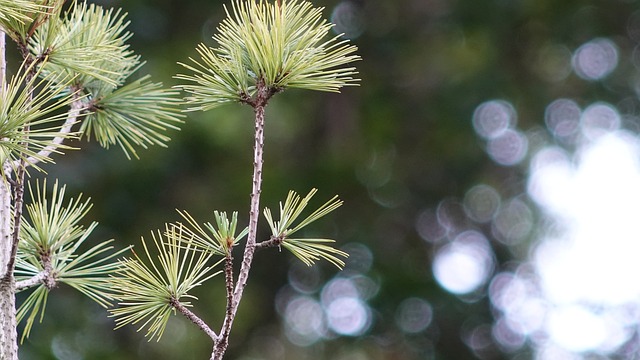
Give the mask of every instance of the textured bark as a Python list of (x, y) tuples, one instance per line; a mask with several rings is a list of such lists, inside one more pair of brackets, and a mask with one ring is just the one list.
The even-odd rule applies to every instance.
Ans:
[[(5, 181), (0, 181), (0, 359), (5, 360), (18, 360), (18, 354), (16, 320), (15, 295), (14, 279), (12, 272), (8, 270), (12, 248), (12, 220), (13, 214), (11, 208), (11, 187), (9, 183)], [(6, 67), (5, 50), (6, 46), (5, 42), (6, 38), (4, 33), (0, 28), (0, 91), (4, 91), (6, 84)], [(5, 177), (9, 178), (12, 170), (8, 162), (2, 164)]]
[[(7, 273), (7, 269), (11, 252), (12, 236), (12, 220), (13, 214), (11, 206), (11, 186), (8, 182), (0, 180), (0, 279), (4, 278)], [(4, 167), (5, 176), (7, 177), (11, 174), (11, 169), (6, 163)]]
[(7, 267), (11, 252), (11, 236), (12, 230), (11, 221), (12, 215), (11, 206), (10, 189), (9, 185), (0, 183), (0, 268), (2, 272), (0, 279), (0, 359), (5, 360), (14, 360), (18, 359), (17, 352), (18, 348), (17, 344), (15, 296), (14, 280), (12, 272), (7, 272)]
[(17, 332), (16, 327), (15, 293), (14, 280), (12, 275), (10, 275), (0, 280), (0, 327), (1, 331), (0, 336), (0, 359), (5, 360), (18, 360)]

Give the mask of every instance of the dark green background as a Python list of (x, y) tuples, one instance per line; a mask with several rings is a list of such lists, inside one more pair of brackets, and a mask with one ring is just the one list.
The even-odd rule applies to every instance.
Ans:
[[(290, 188), (305, 194), (311, 187), (318, 187), (317, 204), (337, 193), (346, 204), (313, 227), (312, 231), (337, 239), (340, 244), (363, 244), (373, 253), (373, 266), (364, 273), (380, 287), (368, 302), (372, 310), (372, 325), (362, 337), (338, 337), (303, 348), (288, 343), (274, 305), (275, 294), (288, 283), (288, 271), (296, 262), (288, 252), (259, 251), (231, 339), (228, 359), (493, 359), (530, 359), (526, 349), (506, 354), (490, 340), (482, 350), (472, 351), (460, 337), (472, 324), (492, 324), (491, 305), (481, 290), (473, 299), (456, 297), (437, 286), (430, 269), (436, 247), (420, 238), (415, 222), (422, 211), (435, 208), (443, 199), (461, 199), (469, 188), (480, 182), (494, 186), (505, 197), (517, 196), (525, 191), (526, 164), (507, 168), (494, 163), (484, 151), (484, 143), (474, 132), (471, 120), (475, 108), (487, 99), (507, 99), (518, 111), (518, 128), (533, 131), (544, 127), (544, 107), (558, 97), (571, 98), (583, 105), (596, 100), (627, 104), (627, 114), (637, 115), (640, 108), (629, 79), (637, 75), (632, 56), (636, 43), (629, 31), (629, 16), (640, 8), (635, 0), (580, 1), (534, 0), (355, 0), (365, 25), (363, 33), (352, 40), (364, 60), (355, 64), (360, 72), (362, 86), (345, 89), (340, 95), (293, 90), (277, 95), (267, 108), (263, 205), (274, 209)], [(90, 218), (100, 223), (94, 239), (116, 238), (119, 245), (138, 244), (140, 237), (179, 218), (174, 209), (185, 209), (202, 222), (213, 221), (213, 210), (239, 211), (243, 221), (247, 220), (252, 164), (252, 109), (233, 104), (204, 113), (190, 113), (180, 131), (173, 131), (169, 147), (140, 151), (140, 160), (129, 161), (118, 148), (103, 150), (94, 143), (80, 142), (81, 150), (56, 159), (58, 165), (46, 167), (50, 177), (68, 184), (71, 194), (82, 192), (94, 200)], [(207, 337), (181, 317), (172, 319), (164, 339), (150, 343), (131, 326), (115, 331), (106, 312), (70, 289), (61, 288), (52, 293), (43, 324), (36, 326), (21, 349), (22, 359), (208, 359), (211, 345)], [(171, 76), (183, 70), (177, 63), (195, 55), (195, 44), (210, 39), (228, 1), (176, 0), (97, 1), (106, 6), (121, 7), (130, 15), (131, 45), (148, 63), (140, 70), (169, 85), (176, 84)], [(614, 40), (620, 49), (620, 64), (614, 73), (601, 82), (586, 82), (572, 73), (558, 80), (550, 79), (545, 69), (554, 64), (539, 53), (550, 43), (572, 50), (597, 36)], [(424, 332), (405, 335), (393, 320), (399, 303), (410, 296), (427, 300), (434, 309), (434, 320)], [(221, 277), (196, 290), (195, 311), (218, 329), (225, 305)], [(518, 259), (523, 252), (492, 241), (499, 269)], [(322, 263), (320, 274), (324, 282), (338, 274), (335, 269)], [(314, 1), (328, 16), (339, 1)], [(264, 220), (259, 234), (269, 237)]]

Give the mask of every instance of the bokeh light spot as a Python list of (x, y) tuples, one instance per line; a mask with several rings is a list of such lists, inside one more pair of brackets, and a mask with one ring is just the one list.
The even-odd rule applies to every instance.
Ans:
[(396, 312), (396, 323), (401, 330), (408, 333), (417, 333), (426, 329), (432, 321), (433, 315), (433, 310), (430, 304), (426, 301), (422, 299), (413, 297), (403, 300)]
[(608, 104), (599, 102), (591, 105), (584, 110), (581, 119), (581, 129), (586, 138), (592, 140), (599, 136), (620, 128), (621, 123), (621, 119), (617, 110), (612, 106)]
[(326, 284), (323, 289), (321, 293), (321, 300), (322, 304), (326, 307), (331, 303), (337, 299), (345, 297), (351, 297), (358, 298), (360, 295), (357, 288), (355, 283), (351, 279), (345, 278), (335, 278)]
[(421, 212), (418, 216), (416, 220), (415, 226), (418, 233), (421, 238), (426, 241), (432, 243), (436, 243), (441, 241), (447, 234), (447, 230), (444, 226), (443, 227), (438, 219), (437, 212), (429, 209), (428, 209)]
[(286, 322), (287, 336), (290, 341), (295, 344), (301, 346), (307, 346), (312, 344), (319, 340), (324, 334), (326, 330), (326, 324), (324, 318), (324, 312), (320, 304), (315, 300), (307, 296), (299, 296), (288, 303), (286, 308), (284, 317)]
[(470, 349), (473, 350), (477, 357), (478, 358), (485, 358), (481, 354), (493, 346), (492, 333), (490, 325), (486, 324), (482, 324), (474, 327), (474, 328), (467, 332), (462, 334), (463, 340)]
[(523, 160), (528, 150), (528, 141), (525, 135), (516, 130), (511, 129), (507, 129), (498, 136), (489, 140), (487, 144), (487, 151), (489, 155), (496, 163), (508, 166), (517, 164)]
[(616, 46), (611, 40), (604, 38), (598, 38), (581, 45), (575, 52), (573, 58), (573, 66), (575, 71), (578, 76), (586, 80), (598, 80), (603, 78), (610, 74), (618, 65), (618, 50)]
[(496, 214), (493, 223), (494, 234), (499, 241), (505, 244), (513, 245), (522, 241), (529, 235), (533, 227), (533, 213), (527, 204), (518, 197), (504, 203)]
[(478, 135), (486, 139), (494, 139), (503, 134), (506, 130), (515, 125), (516, 121), (516, 114), (515, 110), (511, 104), (503, 100), (493, 100), (482, 103), (478, 106), (474, 112), (472, 120), (474, 128)]
[(321, 277), (320, 271), (318, 267), (309, 267), (301, 263), (293, 263), (288, 272), (288, 276), (289, 284), (297, 291), (303, 293), (313, 293), (320, 287)]
[(525, 343), (526, 337), (520, 333), (514, 332), (508, 322), (505, 318), (499, 318), (494, 324), (492, 329), (492, 333), (493, 337), (507, 352), (511, 352), (520, 349)]
[(457, 233), (459, 229), (463, 228), (468, 221), (465, 212), (463, 204), (457, 199), (452, 198), (448, 198), (443, 200), (439, 203), (436, 211), (437, 215), (437, 219), (440, 226), (446, 230), (446, 235), (453, 233)]
[[(539, 296), (539, 292), (534, 282), (529, 278), (511, 273), (500, 273), (493, 278), (489, 288), (489, 296), (493, 305), (504, 314), (504, 325), (508, 326), (511, 332), (522, 335), (529, 335), (538, 331), (544, 326), (544, 322), (547, 309), (547, 305)], [(500, 331), (507, 331), (503, 329)]]
[(330, 18), (332, 23), (335, 24), (333, 30), (339, 34), (344, 34), (345, 38), (354, 39), (360, 36), (365, 31), (365, 20), (363, 15), (361, 6), (351, 1), (343, 1), (334, 7)]
[(367, 273), (371, 269), (373, 262), (373, 254), (369, 247), (363, 244), (359, 243), (349, 243), (344, 245), (341, 249), (349, 254), (349, 256), (346, 260), (344, 271), (350, 271), (362, 274)]
[(57, 335), (52, 339), (51, 343), (51, 347), (52, 353), (59, 359), (80, 360), (84, 357), (74, 348), (72, 339), (61, 335)]
[(365, 332), (369, 326), (371, 317), (369, 307), (361, 300), (354, 297), (340, 297), (330, 302), (326, 309), (329, 327), (338, 334), (352, 336), (358, 336)]
[(567, 99), (558, 99), (548, 105), (545, 112), (545, 121), (548, 129), (553, 135), (559, 138), (567, 138), (576, 134), (579, 128), (581, 115), (582, 112), (580, 108), (574, 101)]
[(452, 243), (445, 246), (438, 251), (433, 262), (433, 272), (436, 279), (441, 286), (450, 292), (457, 294), (466, 294), (472, 292), (486, 282), (493, 268), (493, 261), (492, 252), (489, 247), (486, 238), (481, 233), (474, 231), (467, 231), (460, 234)]
[(464, 208), (467, 215), (476, 222), (485, 223), (491, 220), (502, 202), (499, 194), (493, 187), (482, 184), (478, 184), (466, 192), (464, 199)]

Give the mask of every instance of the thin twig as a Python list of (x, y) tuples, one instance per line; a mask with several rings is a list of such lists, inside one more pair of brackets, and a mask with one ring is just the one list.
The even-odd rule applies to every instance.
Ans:
[(170, 305), (174, 307), (174, 308), (197, 326), (204, 332), (213, 340), (216, 341), (218, 338), (217, 334), (200, 318), (191, 311), (178, 300), (172, 297), (170, 300)]
[(16, 291), (20, 291), (40, 284), (45, 282), (45, 279), (49, 276), (48, 272), (44, 271), (42, 271), (30, 278), (25, 280), (19, 281), (15, 283), (15, 287)]
[(42, 271), (30, 278), (25, 280), (15, 282), (15, 289), (17, 292), (43, 283), (47, 275), (45, 271)]
[(14, 217), (10, 257), (9, 257), (5, 274), (5, 277), (11, 277), (13, 276), (18, 247), (19, 237), (24, 199), (24, 179), (25, 169), (24, 158), (17, 169), (16, 178), (17, 187), (15, 187), (14, 208)]
[(51, 142), (51, 143), (42, 149), (37, 153), (37, 157), (32, 156), (27, 158), (26, 163), (27, 166), (32, 166), (40, 162), (40, 159), (49, 157), (62, 143), (72, 131), (73, 125), (77, 123), (79, 118), (84, 110), (86, 110), (86, 104), (82, 101), (81, 90), (72, 86), (71, 90), (73, 93), (73, 99), (66, 119), (59, 132), (60, 135), (56, 136)]
[(34, 276), (28, 279), (20, 281), (15, 284), (16, 291), (19, 291), (23, 289), (42, 284), (48, 289), (51, 290), (57, 286), (57, 281), (53, 267), (52, 263), (51, 254), (45, 254), (40, 257), (41, 264), (43, 265), (43, 270)]
[(233, 265), (233, 259), (231, 249), (229, 249), (225, 258), (225, 263), (224, 268), (227, 300), (225, 316), (219, 340), (215, 346), (226, 349), (228, 345), (228, 341), (231, 329), (231, 322), (234, 316), (233, 312), (234, 310), (234, 288)]
[(268, 240), (263, 241), (255, 244), (255, 248), (263, 248), (276, 247), (280, 247), (286, 238), (285, 236), (270, 236), (272, 237)]

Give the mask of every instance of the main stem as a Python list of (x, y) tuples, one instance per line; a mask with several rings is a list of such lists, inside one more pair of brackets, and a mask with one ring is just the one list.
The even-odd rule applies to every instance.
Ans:
[(227, 310), (227, 314), (220, 332), (220, 338), (214, 345), (210, 360), (222, 360), (228, 346), (229, 336), (248, 278), (254, 254), (257, 235), (257, 226), (260, 213), (260, 199), (262, 180), (263, 157), (264, 143), (264, 131), (265, 109), (268, 100), (274, 93), (273, 89), (268, 88), (261, 79), (257, 85), (257, 93), (254, 99), (248, 103), (254, 108), (255, 116), (254, 155), (251, 199), (249, 219), (249, 230), (241, 267), (233, 296)]
[[(4, 360), (18, 360), (18, 352), (16, 323), (15, 290), (15, 281), (12, 270), (9, 267), (12, 250), (12, 220), (13, 213), (11, 209), (11, 186), (7, 180), (0, 182), (0, 358)], [(6, 37), (4, 32), (0, 28), (0, 92), (6, 91), (6, 59), (5, 55), (6, 43)], [(9, 181), (12, 170), (9, 159), (4, 164), (0, 164), (3, 168), (4, 177)]]

